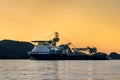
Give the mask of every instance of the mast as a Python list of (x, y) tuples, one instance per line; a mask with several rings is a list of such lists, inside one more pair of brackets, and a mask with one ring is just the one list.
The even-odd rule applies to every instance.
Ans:
[(59, 33), (57, 32), (55, 32), (55, 37), (53, 39), (53, 46), (56, 46), (56, 43), (59, 42), (60, 38), (59, 37)]

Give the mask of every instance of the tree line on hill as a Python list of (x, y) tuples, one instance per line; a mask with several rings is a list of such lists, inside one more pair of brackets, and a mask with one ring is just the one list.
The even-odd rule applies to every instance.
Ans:
[[(27, 52), (31, 51), (33, 49), (34, 45), (32, 43), (28, 42), (18, 41), (10, 40), (4, 39), (6, 40), (1, 40), (0, 43), (0, 59), (29, 59), (29, 56)], [(110, 52), (112, 53), (108, 55), (113, 59), (120, 59), (120, 54), (119, 54), (115, 52)]]

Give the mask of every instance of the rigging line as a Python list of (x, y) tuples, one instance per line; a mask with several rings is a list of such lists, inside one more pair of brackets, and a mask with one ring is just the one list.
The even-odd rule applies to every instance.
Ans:
[[(68, 40), (59, 33), (59, 34), (62, 38), (68, 42), (71, 42)], [(72, 44), (71, 45), (76, 48), (76, 46)]]
[(47, 38), (51, 37), (55, 32), (52, 33), (45, 38)]

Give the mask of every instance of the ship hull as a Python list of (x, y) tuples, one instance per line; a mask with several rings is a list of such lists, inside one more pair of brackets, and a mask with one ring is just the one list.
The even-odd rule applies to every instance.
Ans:
[(102, 56), (98, 55), (91, 55), (93, 56), (89, 55), (68, 55), (54, 54), (29, 54), (31, 59), (36, 60), (108, 60), (107, 56), (103, 56), (101, 55)]

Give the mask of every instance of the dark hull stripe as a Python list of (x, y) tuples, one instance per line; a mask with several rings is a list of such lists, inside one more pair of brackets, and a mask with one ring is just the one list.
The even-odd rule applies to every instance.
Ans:
[(66, 55), (62, 55), (58, 54), (59, 55), (55, 54), (29, 54), (31, 58), (31, 59), (38, 60), (108, 60), (107, 57), (108, 56), (98, 55), (91, 56), (89, 55), (75, 55), (77, 56), (70, 55), (72, 56), (68, 55), (70, 56)]

